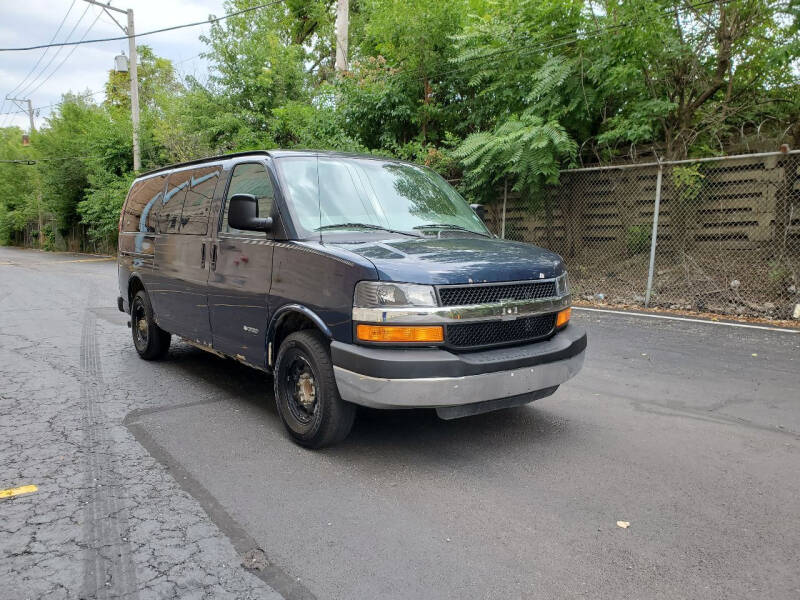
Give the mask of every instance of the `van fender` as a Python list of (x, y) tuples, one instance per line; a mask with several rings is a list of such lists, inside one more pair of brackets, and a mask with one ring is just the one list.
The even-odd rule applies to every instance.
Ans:
[(321, 317), (312, 310), (305, 306), (298, 304), (286, 304), (279, 307), (271, 317), (266, 336), (267, 356), (267, 365), (270, 369), (273, 365), (273, 343), (278, 328), (282, 321), (292, 313), (299, 313), (308, 318), (328, 339), (332, 339), (332, 333)]
[(144, 283), (141, 277), (137, 271), (132, 271), (129, 275), (127, 283), (126, 293), (127, 299), (123, 301), (127, 304), (128, 309), (126, 312), (130, 313), (131, 305), (133, 299), (130, 294), (131, 287), (136, 281), (140, 287), (146, 291)]

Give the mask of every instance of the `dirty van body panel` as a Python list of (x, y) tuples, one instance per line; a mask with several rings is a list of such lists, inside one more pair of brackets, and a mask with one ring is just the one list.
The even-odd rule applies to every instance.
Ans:
[(265, 340), (269, 311), (267, 300), (272, 268), (273, 244), (272, 240), (229, 236), (217, 238), (214, 262), (209, 278), (208, 293), (210, 317), (213, 331), (213, 346), (215, 350), (257, 366), (264, 366), (266, 357)]
[(212, 340), (207, 298), (208, 264), (207, 256), (209, 244), (208, 228), (214, 194), (222, 170), (219, 164), (210, 163), (199, 167), (179, 169), (169, 173), (164, 197), (153, 209), (154, 219), (156, 223), (155, 258), (153, 273), (153, 285), (147, 288), (161, 328), (205, 346), (211, 346)]
[(127, 292), (132, 278), (138, 278), (146, 288), (152, 286), (155, 251), (155, 228), (154, 210), (163, 197), (167, 174), (158, 174), (153, 176), (143, 178), (134, 182), (123, 207), (121, 218), (118, 248), (118, 271), (120, 296), (124, 312), (130, 312), (130, 299)]
[(190, 339), (200, 344), (210, 346), (212, 340), (209, 322), (207, 298), (207, 268), (201, 265), (202, 245), (207, 241), (197, 236), (188, 236), (176, 234), (156, 235), (156, 264), (152, 274), (153, 281), (148, 290), (161, 327), (167, 331)]
[(376, 271), (371, 262), (360, 256), (336, 247), (309, 241), (276, 242), (273, 263), (273, 282), (269, 301), (274, 312), (285, 304), (298, 304), (311, 310), (328, 326), (335, 340), (352, 343), (352, 312), (354, 287), (359, 280), (376, 279)]
[(548, 279), (560, 275), (564, 270), (563, 260), (557, 254), (528, 244), (474, 236), (458, 238), (422, 239), (404, 237), (367, 243), (338, 243), (339, 246), (369, 259), (376, 266), (380, 280), (440, 285)]
[(128, 295), (128, 289), (132, 278), (138, 278), (146, 287), (152, 283), (152, 275), (154, 260), (155, 236), (151, 234), (144, 234), (121, 232), (119, 236), (118, 249), (118, 274), (120, 295), (123, 303), (123, 311), (130, 313), (130, 299)]
[[(182, 277), (186, 257), (182, 255), (186, 250), (181, 243), (178, 233), (183, 202), (186, 192), (185, 182), (177, 183), (180, 172), (171, 172), (168, 176), (165, 192), (160, 199), (151, 209), (152, 220), (155, 228), (155, 257), (151, 283), (146, 288), (159, 326), (171, 333), (185, 336), (184, 326), (180, 320), (181, 307), (184, 300), (181, 296), (189, 293), (183, 284)], [(195, 297), (191, 299), (196, 303), (201, 300)]]
[[(279, 208), (279, 196), (269, 160), (250, 157), (226, 162), (218, 188), (211, 228), (216, 232), (209, 251), (208, 302), (214, 349), (258, 368), (266, 368), (266, 338), (270, 314), (269, 295), (273, 277), (274, 238), (286, 237)], [(259, 208), (261, 216), (273, 218), (274, 227), (267, 233), (237, 231), (227, 224), (227, 199), (238, 193), (249, 193), (259, 196)]]

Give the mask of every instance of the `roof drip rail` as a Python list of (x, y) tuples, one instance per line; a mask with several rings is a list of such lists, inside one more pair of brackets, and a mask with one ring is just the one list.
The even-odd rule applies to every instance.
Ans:
[(210, 156), (193, 160), (164, 166), (139, 174), (138, 177), (142, 177), (160, 173), (164, 171), (201, 164), (212, 161), (226, 160), (232, 158), (252, 156), (269, 156), (269, 151), (253, 150), (242, 152), (232, 153), (221, 155)]

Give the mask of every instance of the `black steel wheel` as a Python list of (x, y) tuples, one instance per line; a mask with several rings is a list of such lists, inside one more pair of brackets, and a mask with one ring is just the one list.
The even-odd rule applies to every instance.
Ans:
[(287, 430), (297, 443), (310, 448), (320, 448), (343, 440), (351, 430), (355, 415), (355, 405), (341, 400), (335, 381), (327, 340), (317, 330), (304, 330), (288, 335), (279, 348), (274, 371), (274, 390), (278, 412)]
[(131, 303), (131, 327), (133, 342), (138, 353), (144, 360), (153, 360), (163, 357), (168, 351), (171, 339), (171, 335), (159, 327), (154, 321), (152, 308), (147, 293), (141, 289), (134, 297)]

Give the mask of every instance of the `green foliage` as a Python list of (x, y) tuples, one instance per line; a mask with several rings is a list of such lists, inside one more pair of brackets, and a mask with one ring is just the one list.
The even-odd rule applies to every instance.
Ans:
[(651, 243), (651, 227), (648, 225), (638, 225), (634, 226), (629, 226), (626, 230), (626, 249), (629, 256), (633, 256), (648, 251)]
[(291, 102), (273, 110), (273, 117), (269, 123), (274, 146), (285, 148), (312, 148), (356, 152), (363, 152), (367, 149), (353, 138), (347, 135), (344, 129), (339, 122), (339, 118), (335, 110), (328, 106), (319, 107), (310, 104), (298, 102)]
[[(553, 218), (553, 210), (540, 188), (557, 182), (559, 170), (573, 164), (654, 156), (668, 158), (777, 149), (781, 142), (800, 147), (800, 6), (796, 0), (727, 0), (723, 2), (544, 0), (361, 0), (351, 3), (349, 72), (333, 73), (335, 0), (288, 0), (213, 23), (203, 39), (211, 69), (207, 80), (178, 77), (172, 63), (145, 46), (139, 46), (140, 139), (144, 169), (225, 152), (271, 147), (336, 149), (392, 156), (427, 165), (449, 179), (460, 179), (464, 190), (484, 203), (494, 201), (505, 183)], [(118, 211), (132, 177), (129, 74), (110, 72), (103, 104), (96, 104), (85, 94), (69, 93), (26, 148), (18, 128), (0, 129), (0, 158), (39, 160), (36, 165), (0, 163), (0, 243), (19, 243), (44, 222), (42, 244), (51, 245), (55, 235), (85, 225), (88, 242), (113, 244)], [(697, 167), (673, 168), (667, 181), (681, 202), (691, 202), (702, 192), (703, 174)], [(650, 231), (635, 227), (627, 232), (628, 252), (637, 253)], [(225, 13), (257, 6), (262, 0), (226, 0)]]
[(705, 177), (702, 173), (700, 164), (685, 166), (677, 166), (672, 168), (672, 182), (678, 194), (678, 200), (683, 204), (689, 204), (694, 202), (701, 193), (703, 181)]
[[(7, 244), (13, 241), (16, 233), (22, 230), (28, 222), (33, 221), (37, 216), (36, 173), (29, 165), (0, 162), (0, 244)], [(0, 161), (32, 158), (32, 153), (29, 148), (22, 147), (22, 132), (17, 127), (0, 129)]]
[(519, 116), (513, 116), (503, 122), (491, 131), (472, 134), (453, 152), (453, 156), (461, 160), (465, 168), (465, 181), (467, 189), (482, 198), (493, 197), (496, 187), (503, 178), (510, 178), (514, 182), (514, 189), (529, 197), (543, 185), (557, 183), (560, 165), (564, 159), (574, 158), (577, 146), (562, 126), (555, 121), (545, 122), (542, 118), (527, 112)]
[(89, 176), (89, 186), (84, 199), (78, 203), (77, 210), (81, 217), (81, 222), (89, 227), (89, 239), (94, 242), (104, 242), (112, 247), (116, 243), (120, 213), (125, 198), (134, 178), (133, 174), (113, 175), (106, 171), (100, 171)]

